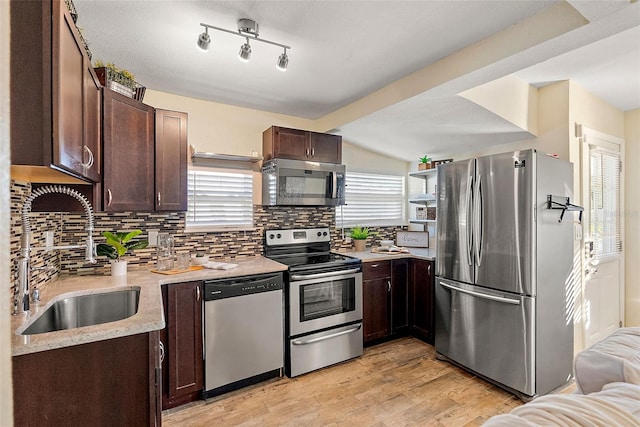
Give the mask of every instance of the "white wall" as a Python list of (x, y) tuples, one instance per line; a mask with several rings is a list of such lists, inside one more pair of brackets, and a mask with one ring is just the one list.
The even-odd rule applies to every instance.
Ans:
[[(10, 279), (9, 251), (10, 197), (10, 190), (9, 125), (9, 69), (9, 2), (0, 1), (0, 277), (1, 283), (9, 283)], [(9, 286), (0, 286), (0, 424), (7, 426), (13, 425), (13, 401), (12, 394), (10, 320), (11, 320)]]
[(156, 108), (169, 109), (188, 113), (188, 142), (196, 147), (196, 151), (238, 155), (251, 155), (252, 149), (261, 154), (262, 150), (262, 132), (273, 125), (303, 129), (313, 130), (313, 121), (296, 117), (222, 104), (150, 90), (147, 90), (144, 99), (145, 103)]
[(625, 154), (626, 158), (625, 173), (625, 229), (625, 275), (626, 293), (625, 326), (640, 326), (640, 264), (637, 260), (640, 260), (640, 184), (640, 137), (640, 109), (625, 112), (624, 118), (625, 124)]

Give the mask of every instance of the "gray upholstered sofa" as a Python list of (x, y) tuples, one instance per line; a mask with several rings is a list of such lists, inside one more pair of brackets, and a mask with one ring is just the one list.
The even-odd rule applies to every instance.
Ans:
[(552, 394), (539, 397), (524, 405), (514, 409), (508, 414), (494, 416), (483, 425), (487, 427), (552, 426), (627, 426), (640, 427), (640, 327), (618, 329), (608, 337), (578, 354), (574, 361), (574, 371), (577, 390), (572, 394)]

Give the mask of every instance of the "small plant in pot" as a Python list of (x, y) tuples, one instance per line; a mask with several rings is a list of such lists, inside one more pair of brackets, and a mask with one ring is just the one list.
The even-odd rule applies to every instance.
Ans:
[(97, 244), (97, 256), (105, 256), (111, 260), (111, 276), (125, 275), (127, 270), (127, 261), (119, 259), (129, 251), (146, 248), (149, 245), (147, 239), (134, 240), (134, 238), (141, 234), (142, 230), (133, 230), (128, 232), (119, 232), (113, 233), (104, 231), (102, 234), (106, 239), (106, 243)]
[(426, 155), (420, 158), (420, 163), (418, 164), (418, 168), (419, 170), (423, 170), (430, 169), (431, 167), (431, 158)]
[(350, 230), (349, 236), (353, 239), (354, 247), (356, 251), (360, 252), (365, 251), (366, 239), (371, 236), (377, 235), (377, 233), (372, 231), (367, 227), (356, 226)]

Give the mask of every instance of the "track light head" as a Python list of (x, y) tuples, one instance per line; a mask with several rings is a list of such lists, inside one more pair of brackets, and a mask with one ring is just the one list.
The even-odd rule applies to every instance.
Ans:
[(249, 40), (247, 39), (245, 44), (242, 45), (240, 50), (239, 53), (239, 59), (245, 62), (249, 61), (251, 54), (251, 48), (249, 44)]
[(201, 33), (198, 38), (197, 45), (201, 50), (206, 51), (208, 50), (210, 43), (210, 37), (208, 33), (208, 29), (205, 29), (205, 32)]
[(276, 66), (278, 70), (283, 71), (283, 72), (287, 70), (289, 60), (286, 51), (286, 49), (284, 49), (284, 53), (281, 54), (278, 59)]

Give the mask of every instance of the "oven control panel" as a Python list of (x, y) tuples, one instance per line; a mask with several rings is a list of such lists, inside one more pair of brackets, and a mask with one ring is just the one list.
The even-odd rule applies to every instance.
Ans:
[(329, 228), (311, 228), (307, 229), (297, 229), (275, 230), (269, 230), (265, 231), (265, 242), (267, 246), (287, 245), (296, 244), (303, 244), (321, 242), (330, 242), (331, 237)]

